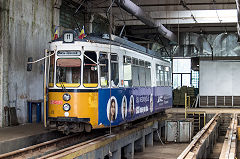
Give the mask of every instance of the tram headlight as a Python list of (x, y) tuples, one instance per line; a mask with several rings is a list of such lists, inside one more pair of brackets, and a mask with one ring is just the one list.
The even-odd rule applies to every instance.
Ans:
[(65, 101), (69, 101), (71, 98), (71, 96), (67, 93), (66, 92), (63, 96), (63, 100)]
[(65, 111), (69, 111), (71, 108), (70, 104), (66, 103), (63, 105), (63, 110)]

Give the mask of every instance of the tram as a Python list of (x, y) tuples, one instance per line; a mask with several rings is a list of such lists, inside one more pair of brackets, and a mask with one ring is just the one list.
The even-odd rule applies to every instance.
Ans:
[(50, 128), (57, 129), (67, 134), (71, 132), (80, 132), (85, 131), (89, 132), (93, 129), (103, 128), (107, 127), (120, 125), (129, 122), (157, 113), (166, 109), (171, 108), (172, 104), (172, 96), (171, 75), (170, 62), (162, 59), (157, 52), (152, 51), (127, 40), (113, 35), (110, 38), (108, 35), (98, 36), (88, 36), (80, 40), (74, 31), (65, 31), (61, 37), (51, 42), (50, 46), (47, 71), (47, 97), (48, 101), (47, 116), (47, 124)]

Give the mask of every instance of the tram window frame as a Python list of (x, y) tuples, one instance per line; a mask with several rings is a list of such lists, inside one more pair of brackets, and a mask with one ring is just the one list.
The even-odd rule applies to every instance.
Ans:
[[(56, 61), (56, 86), (59, 87), (73, 87), (75, 88), (80, 86), (81, 84), (81, 71), (82, 61), (81, 59), (76, 57), (77, 58), (58, 58)], [(58, 62), (61, 60), (63, 60), (64, 59), (69, 60), (74, 59), (78, 59), (80, 63), (79, 68), (79, 72), (77, 71), (75, 71), (79, 73), (74, 75), (77, 76), (75, 75), (79, 75), (78, 82), (73, 82), (73, 78), (72, 80), (74, 73), (73, 75), (73, 71), (72, 69), (69, 73), (73, 76), (69, 76), (72, 78), (70, 78), (72, 82), (70, 83), (71, 82), (67, 82), (67, 77), (64, 77), (66, 78), (65, 81), (60, 82), (60, 81), (59, 77), (62, 75), (58, 75), (59, 73), (59, 69), (57, 68), (61, 66), (58, 66)], [(66, 74), (65, 72), (66, 76), (67, 76), (67, 72)], [(73, 68), (75, 67), (70, 67)], [(66, 70), (64, 71), (66, 72)]]
[[(88, 50), (83, 53), (83, 54), (83, 86), (86, 88), (94, 88), (98, 87), (98, 73), (97, 60), (98, 59), (97, 54), (95, 51)], [(91, 75), (91, 72), (90, 73), (90, 79), (88, 75), (87, 77), (88, 78), (87, 81), (89, 82), (85, 82), (86, 79), (85, 78), (86, 76), (84, 76), (85, 75), (86, 75), (86, 72), (85, 70), (88, 70), (84, 68), (86, 68), (87, 65), (90, 66), (91, 65), (95, 66), (94, 68), (92, 67), (91, 66), (90, 71), (95, 71), (97, 73), (95, 73)], [(96, 61), (90, 57), (85, 54), (88, 53), (95, 53)], [(87, 60), (91, 61), (91, 63), (92, 63), (94, 64), (88, 64), (86, 65), (85, 62), (85, 60)], [(93, 76), (93, 80), (97, 80), (97, 81), (92, 82), (88, 81), (90, 80), (92, 81), (91, 76)], [(91, 60), (95, 61), (93, 63)], [(88, 59), (89, 58), (91, 59)], [(94, 63), (95, 62), (95, 65)], [(88, 74), (89, 76), (89, 73)]]
[(123, 64), (124, 81), (124, 87), (132, 87), (132, 58), (129, 56), (125, 56), (124, 54), (123, 59), (124, 59)]
[[(147, 61), (145, 61), (145, 86), (151, 86), (152, 81), (151, 80), (151, 63)], [(147, 74), (148, 73), (150, 74)]]
[[(111, 80), (111, 87), (119, 87), (120, 85), (119, 80), (120, 82), (119, 77), (119, 61), (118, 54), (116, 53), (111, 53), (110, 56), (111, 61), (110, 59), (110, 64)], [(114, 64), (118, 64), (114, 66), (118, 66), (115, 68), (114, 69), (117, 70), (117, 72), (113, 72), (113, 69)], [(116, 57), (115, 59), (111, 58), (113, 57), (116, 56)]]
[[(99, 60), (98, 58), (99, 66), (99, 76), (100, 86), (103, 87), (108, 87), (109, 85), (109, 67), (108, 69), (109, 65), (109, 60), (108, 53), (106, 52), (101, 52), (100, 50), (99, 55)], [(101, 59), (103, 54), (104, 55), (107, 57), (105, 59)], [(105, 75), (103, 76), (102, 77), (102, 72)], [(104, 68), (106, 70), (101, 70)]]
[[(54, 81), (55, 67), (55, 61), (56, 57), (55, 59), (55, 54), (51, 56), (50, 55), (49, 62), (49, 66), (48, 70), (49, 68), (48, 75), (48, 87), (54, 87)], [(52, 50), (51, 54), (55, 53), (53, 51)]]

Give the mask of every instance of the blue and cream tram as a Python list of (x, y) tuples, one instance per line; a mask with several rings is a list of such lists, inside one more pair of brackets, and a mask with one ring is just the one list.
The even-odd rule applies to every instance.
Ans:
[(48, 75), (48, 126), (55, 128), (66, 133), (73, 132), (89, 131), (93, 129), (119, 125), (128, 122), (151, 115), (169, 108), (172, 106), (172, 95), (170, 63), (160, 58), (157, 53), (126, 40), (115, 36), (111, 36), (112, 40), (110, 41), (108, 36), (102, 37), (93, 37), (89, 36), (83, 39), (79, 39), (75, 35), (75, 31), (66, 31), (62, 37), (51, 42)]

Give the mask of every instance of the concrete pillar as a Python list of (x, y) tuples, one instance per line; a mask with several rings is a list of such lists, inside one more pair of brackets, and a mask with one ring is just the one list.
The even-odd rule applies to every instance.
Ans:
[(157, 131), (159, 130), (155, 130), (153, 133), (153, 141), (156, 142), (160, 142), (158, 135), (158, 132)]
[(125, 155), (121, 158), (133, 159), (134, 157), (134, 142), (130, 144), (129, 144), (123, 148), (124, 154), (122, 155)]
[(134, 151), (137, 152), (143, 152), (145, 149), (145, 136), (144, 136), (139, 139), (135, 141), (134, 146)]
[(89, 21), (89, 32), (88, 30), (89, 34), (92, 33), (93, 33), (93, 24), (94, 18), (94, 14), (91, 14), (91, 17)]
[(112, 152), (112, 157), (111, 155), (110, 159), (121, 159), (121, 148), (120, 148), (116, 151)]
[(53, 11), (53, 15), (52, 13), (53, 17), (53, 25), (52, 34), (54, 34), (54, 29), (55, 27), (60, 25), (60, 18), (59, 20), (60, 14), (60, 7), (62, 3), (62, 0), (53, 0), (54, 6)]
[(10, 44), (9, 46), (9, 8), (10, 0), (0, 0), (0, 127), (3, 127), (4, 125), (4, 115), (3, 110), (4, 112), (4, 106), (9, 106), (8, 87), (8, 74), (9, 58), (8, 58)]
[(149, 133), (151, 134), (146, 135), (145, 139), (146, 145), (147, 147), (152, 146), (153, 146), (153, 132)]

